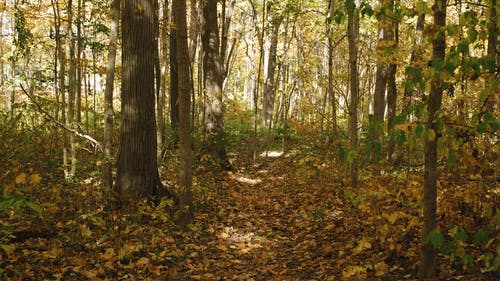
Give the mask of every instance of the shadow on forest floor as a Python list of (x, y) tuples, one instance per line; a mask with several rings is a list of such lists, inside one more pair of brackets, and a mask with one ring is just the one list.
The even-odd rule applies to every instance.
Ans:
[[(0, 266), (3, 279), (22, 280), (409, 280), (415, 279), (418, 264), (421, 217), (421, 175), (416, 174), (409, 177), (397, 171), (378, 176), (366, 174), (361, 188), (354, 190), (345, 183), (343, 170), (340, 166), (313, 156), (277, 155), (270, 153), (259, 158), (256, 163), (243, 157), (234, 162), (235, 170), (218, 174), (201, 168), (196, 172), (195, 183), (198, 206), (195, 222), (186, 232), (179, 232), (161, 208), (142, 203), (133, 215), (106, 210), (102, 191), (92, 179), (78, 184), (64, 185), (47, 175), (40, 185), (24, 192), (34, 192), (36, 200), (44, 209), (42, 216), (38, 217), (28, 212), (20, 214), (11, 213), (2, 215), (0, 224), (14, 228), (17, 237), (7, 243), (3, 240)], [(477, 198), (471, 198), (467, 190), (475, 185), (475, 181), (444, 173), (441, 180), (440, 217), (443, 233), (451, 232), (455, 224), (478, 229), (484, 225), (493, 224), (498, 230), (498, 223), (493, 216), (479, 215), (466, 208), (473, 208)], [(442, 280), (495, 280), (492, 273), (481, 274), (480, 269), (487, 270), (486, 257), (498, 242), (498, 232), (492, 231), (483, 247), (461, 245), (465, 254), (482, 258), (467, 266), (460, 262), (450, 262), (450, 255), (443, 252), (439, 257), (438, 277)], [(480, 193), (482, 208), (494, 205), (496, 195)]]

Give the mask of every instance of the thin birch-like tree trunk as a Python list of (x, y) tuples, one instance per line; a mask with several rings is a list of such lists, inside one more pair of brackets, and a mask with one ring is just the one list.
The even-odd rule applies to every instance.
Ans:
[(117, 48), (118, 24), (120, 13), (120, 0), (113, 0), (111, 8), (112, 10), (112, 22), (109, 37), (108, 58), (106, 74), (105, 95), (104, 105), (105, 109), (104, 114), (104, 144), (103, 179), (104, 186), (110, 190), (112, 189), (113, 182), (112, 177), (112, 154), (113, 118), (113, 99), (114, 85), (115, 69)]

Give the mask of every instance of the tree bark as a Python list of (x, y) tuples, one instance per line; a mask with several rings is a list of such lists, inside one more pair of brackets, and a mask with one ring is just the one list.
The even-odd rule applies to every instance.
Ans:
[(154, 72), (154, 53), (151, 49), (154, 45), (154, 21), (153, 0), (124, 0), (122, 14), (122, 79), (121, 96), (122, 102), (121, 106), (122, 122), (120, 130), (120, 143), (117, 162), (117, 178), (115, 187), (122, 196), (123, 201), (136, 202), (143, 198), (160, 197), (166, 194), (159, 177), (156, 154), (157, 149), (155, 111)]
[[(158, 131), (161, 136), (164, 149), (165, 150), (167, 149), (166, 128), (166, 119), (165, 112), (166, 108), (166, 104), (167, 82), (168, 84), (167, 75), (167, 70), (169, 63), (170, 65), (169, 54), (170, 49), (169, 44), (170, 40), (168, 38), (168, 27), (170, 22), (169, 11), (169, 5), (168, 0), (166, 0), (163, 6), (163, 19), (162, 17), (163, 26), (160, 30), (160, 58), (161, 72), (160, 95), (157, 99), (157, 104), (162, 106), (163, 111), (158, 119), (159, 127)], [(163, 154), (158, 156), (162, 157)]]
[[(73, 23), (73, 11), (72, 0), (69, 0), (67, 5), (68, 21), (68, 34), (69, 54), (70, 66), (69, 64), (68, 95), (68, 101), (67, 126), (73, 129), (76, 129), (75, 115), (75, 98), (76, 76), (76, 68), (75, 45), (75, 40), (72, 27)], [(70, 160), (71, 162), (69, 170), (66, 170), (66, 180), (73, 181), (76, 173), (76, 166), (77, 162), (76, 155), (76, 146), (77, 146), (74, 134), (69, 134), (70, 156)]]
[[(438, 176), (437, 167), (437, 155), (438, 157), (437, 145), (438, 139), (441, 133), (437, 113), (441, 108), (443, 90), (442, 79), (440, 75), (442, 66), (438, 68), (433, 69), (434, 74), (431, 81), (431, 87), (429, 95), (428, 105), (427, 138), (425, 142), (425, 147), (424, 190), (424, 197), (423, 201), (424, 217), (424, 223), (423, 236), (426, 237), (436, 230), (437, 222), (436, 216), (437, 202), (437, 180)], [(436, 0), (433, 6), (434, 14), (434, 28), (436, 31), (432, 40), (433, 51), (432, 54), (432, 62), (435, 67), (443, 64), (445, 57), (445, 32), (444, 28), (446, 24), (446, 0)], [(424, 279), (434, 278), (436, 266), (436, 250), (430, 242), (422, 244), (420, 271), (420, 277)]]
[(223, 66), (222, 59), (219, 52), (219, 39), (217, 19), (217, 0), (205, 0), (203, 7), (203, 15), (204, 21), (202, 37), (203, 58), (204, 85), (206, 98), (205, 113), (205, 130), (207, 137), (205, 141), (209, 152), (212, 156), (217, 164), (223, 169), (229, 169), (230, 165), (227, 156), (224, 140), (223, 111)]
[(112, 147), (113, 125), (113, 96), (114, 88), (115, 66), (117, 49), (118, 24), (120, 13), (120, 0), (113, 0), (111, 8), (112, 8), (112, 20), (109, 38), (108, 60), (106, 73), (105, 96), (104, 105), (105, 109), (104, 114), (104, 150), (103, 181), (105, 188), (112, 189), (113, 182), (112, 177)]
[(263, 105), (262, 124), (264, 128), (271, 128), (272, 124), (272, 120), (274, 107), (275, 93), (275, 71), (277, 58), (277, 54), (278, 36), (279, 28), (281, 24), (282, 18), (281, 16), (275, 16), (272, 20), (272, 31), (270, 41), (270, 45), (268, 53), (266, 74), (264, 79), (263, 96)]
[(157, 131), (156, 130), (157, 144), (157, 155), (158, 163), (161, 163), (163, 153), (165, 150), (165, 134), (164, 109), (165, 104), (161, 101), (162, 90), (161, 86), (162, 82), (162, 73), (160, 59), (160, 28), (159, 13), (160, 9), (158, 0), (153, 0), (154, 10), (154, 26), (155, 30), (154, 39), (154, 66), (155, 82), (156, 112), (155, 110), (156, 115)]
[(173, 0), (172, 3), (172, 22), (170, 30), (170, 46), (169, 50), (170, 60), (170, 95), (169, 99), (170, 107), (170, 123), (173, 136), (173, 146), (176, 147), (178, 143), (179, 133), (178, 134), (179, 122), (179, 95), (178, 97), (179, 89), (179, 76), (178, 72), (177, 51), (177, 28), (173, 26), (175, 25), (174, 21), (176, 10), (177, 1)]
[(357, 154), (358, 150), (358, 124), (359, 80), (357, 65), (359, 28), (359, 3), (355, 3), (356, 7), (348, 7), (348, 37), (349, 59), (350, 92), (349, 101), (349, 118), (348, 123), (350, 143), (350, 150), (354, 155), (350, 169), (350, 177), (352, 187), (357, 187), (359, 179), (358, 172), (358, 158)]
[[(75, 99), (76, 109), (76, 123), (81, 125), (82, 120), (81, 116), (82, 94), (82, 87), (81, 89), (83, 75), (82, 74), (83, 70), (82, 57), (83, 48), (82, 31), (82, 23), (83, 21), (82, 10), (84, 11), (86, 7), (82, 7), (82, 0), (78, 0), (77, 14), (76, 27), (77, 34), (76, 35), (76, 58), (75, 65), (76, 63), (75, 76), (75, 81), (76, 95)], [(84, 6), (85, 1), (83, 1)]]
[(488, 56), (493, 58), (498, 56), (500, 51), (497, 40), (499, 32), (499, 26), (497, 16), (498, 8), (498, 0), (490, 0), (490, 6), (489, 10), (490, 14), (488, 25), (488, 37), (487, 54)]
[(191, 188), (192, 186), (192, 178), (191, 125), (190, 115), (191, 91), (191, 84), (189, 65), (190, 63), (188, 51), (187, 29), (186, 16), (186, 0), (174, 0), (175, 6), (174, 20), (176, 29), (177, 41), (177, 59), (179, 79), (179, 143), (180, 155), (179, 178), (180, 191), (179, 204), (179, 216), (178, 221), (180, 225), (184, 227), (191, 222), (193, 218), (192, 201), (193, 197)]
[[(333, 75), (334, 70), (333, 61), (334, 53), (333, 30), (332, 23), (327, 23), (327, 30), (328, 38), (327, 36), (328, 46), (328, 78), (327, 91), (326, 95), (330, 98), (331, 107), (332, 107), (331, 111), (332, 125), (331, 123), (333, 141), (337, 143), (337, 102), (335, 94), (333, 87), (334, 79)], [(329, 17), (332, 18), (335, 10), (333, 0), (329, 0), (328, 9)]]
[(387, 14), (391, 15), (390, 10), (394, 4), (394, 0), (380, 0), (381, 10), (381, 17), (379, 23), (379, 31), (380, 31), (377, 49), (378, 52), (377, 57), (377, 65), (375, 86), (373, 102), (373, 113), (374, 121), (372, 129), (372, 142), (377, 145), (378, 143), (379, 151), (372, 150), (372, 162), (377, 162), (380, 160), (382, 153), (382, 147), (384, 132), (382, 124), (383, 124), (384, 120), (386, 104), (386, 92), (389, 74), (388, 53), (387, 51), (392, 43), (393, 35), (391, 39), (392, 29), (392, 20), (388, 18)]
[[(396, 79), (397, 65), (393, 60), (389, 65), (388, 71), (387, 92), (387, 133), (391, 132), (394, 128), (394, 120), (396, 116), (397, 98), (398, 93), (397, 90)], [(394, 53), (397, 47), (399, 40), (399, 24), (393, 20), (391, 26), (392, 24), (390, 39), (394, 41), (394, 45), (392, 47), (394, 51), (392, 52)], [(393, 139), (389, 139), (387, 146), (387, 158), (390, 164), (393, 160), (393, 156), (395, 144)]]

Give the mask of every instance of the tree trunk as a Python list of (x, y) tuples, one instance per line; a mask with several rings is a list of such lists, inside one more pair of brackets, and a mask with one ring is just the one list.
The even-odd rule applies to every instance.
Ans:
[(228, 169), (230, 165), (227, 157), (224, 139), (223, 114), (223, 70), (222, 59), (219, 52), (219, 39), (217, 19), (217, 0), (204, 0), (203, 13), (204, 21), (202, 37), (204, 84), (206, 98), (205, 113), (205, 131), (207, 135), (206, 141), (207, 149), (219, 166), (223, 169)]
[(166, 194), (159, 177), (156, 154), (157, 149), (155, 113), (154, 70), (154, 53), (151, 49), (154, 44), (154, 22), (153, 0), (124, 0), (122, 14), (122, 79), (121, 96), (122, 102), (121, 106), (122, 122), (120, 132), (120, 143), (117, 162), (117, 173), (116, 188), (122, 196), (125, 202), (136, 202), (142, 198), (160, 197)]
[(490, 16), (488, 24), (488, 39), (487, 52), (488, 56), (493, 58), (498, 56), (500, 51), (498, 44), (497, 39), (499, 35), (499, 26), (497, 17), (498, 1), (499, 0), (490, 0), (490, 9), (489, 7)]
[(163, 25), (160, 31), (160, 67), (161, 65), (160, 89), (159, 96), (157, 96), (157, 113), (158, 131), (157, 135), (158, 141), (158, 146), (163, 149), (159, 149), (158, 154), (159, 160), (162, 160), (163, 154), (167, 149), (166, 128), (166, 123), (165, 112), (166, 104), (167, 78), (167, 68), (169, 64), (169, 49), (168, 30), (168, 26), (170, 21), (169, 16), (169, 7), (168, 0), (163, 4), (162, 19)]
[[(73, 21), (72, 0), (69, 0), (67, 5), (68, 21), (68, 33), (69, 55), (70, 63), (69, 67), (68, 92), (68, 103), (67, 124), (69, 128), (75, 129), (77, 128), (75, 120), (75, 98), (76, 76), (76, 68), (75, 45), (75, 39), (73, 35), (73, 31), (72, 27)], [(76, 166), (77, 162), (76, 155), (76, 143), (75, 136), (72, 132), (69, 136), (69, 139), (71, 163), (70, 169), (66, 171), (66, 180), (73, 181), (76, 173)]]
[(274, 76), (276, 65), (277, 56), (278, 34), (280, 25), (282, 20), (282, 16), (277, 16), (272, 19), (272, 31), (270, 41), (270, 45), (268, 53), (266, 74), (264, 79), (263, 96), (263, 107), (262, 124), (264, 128), (271, 128), (272, 119), (274, 107), (275, 93), (275, 81)]
[[(438, 176), (437, 167), (437, 155), (438, 157), (437, 145), (438, 139), (441, 133), (437, 113), (441, 108), (443, 90), (442, 79), (440, 74), (443, 69), (434, 69), (435, 74), (432, 77), (428, 103), (427, 138), (425, 142), (424, 195), (423, 203), (424, 215), (424, 223), (423, 236), (428, 237), (436, 228), (437, 224), (436, 220), (437, 198), (437, 180)], [(432, 56), (433, 65), (441, 65), (445, 58), (445, 32), (444, 28), (446, 24), (446, 0), (436, 0), (433, 6), (434, 14), (434, 29), (436, 32), (432, 40), (433, 49)], [(420, 277), (424, 279), (434, 278), (436, 265), (436, 250), (430, 242), (422, 244), (420, 271)]]
[(372, 132), (372, 140), (375, 149), (371, 150), (371, 156), (372, 162), (378, 162), (382, 153), (382, 147), (384, 131), (382, 125), (384, 121), (386, 102), (385, 98), (389, 72), (387, 49), (389, 48), (390, 41), (391, 25), (391, 19), (388, 19), (387, 12), (394, 4), (392, 0), (380, 0), (381, 10), (382, 14), (379, 21), (379, 37), (377, 49), (377, 63), (375, 87), (373, 101), (373, 123), (371, 128)]
[[(332, 107), (331, 111), (332, 125), (331, 123), (333, 141), (337, 143), (337, 105), (335, 93), (333, 87), (333, 78), (334, 80), (333, 73), (334, 69), (333, 68), (334, 46), (333, 37), (333, 24), (328, 22), (327, 26), (327, 30), (328, 38), (327, 37), (328, 44), (328, 72), (327, 91), (326, 95), (330, 98), (331, 107)], [(333, 0), (329, 0), (328, 11), (330, 18), (332, 18), (335, 10)]]
[[(266, 0), (263, 0), (262, 7), (262, 24), (261, 28), (260, 33), (258, 32), (259, 52), (259, 57), (257, 73), (256, 85), (254, 89), (253, 98), (253, 139), (252, 143), (253, 149), (253, 160), (255, 161), (257, 158), (257, 151), (258, 149), (257, 144), (258, 114), (258, 95), (261, 77), (264, 49), (264, 35), (266, 12)], [(257, 12), (254, 8), (254, 16), (253, 14), (255, 27), (258, 30), (257, 16)]]
[(179, 111), (179, 95), (178, 97), (179, 89), (179, 77), (178, 73), (177, 50), (177, 28), (174, 27), (175, 24), (174, 21), (176, 10), (177, 1), (173, 0), (172, 3), (172, 22), (170, 30), (170, 46), (169, 50), (170, 60), (170, 101), (169, 99), (170, 107), (170, 121), (172, 133), (173, 134), (172, 138), (173, 146), (176, 147), (178, 143)]
[[(391, 132), (394, 128), (394, 120), (396, 116), (397, 97), (398, 93), (397, 92), (396, 77), (397, 65), (395, 62), (391, 62), (389, 66), (388, 72), (387, 91), (387, 133)], [(392, 31), (390, 35), (390, 40), (394, 40), (394, 44), (392, 47), (394, 51), (392, 52), (394, 53), (397, 47), (399, 39), (399, 33), (398, 22), (392, 21)], [(394, 152), (394, 140), (389, 139), (387, 146), (387, 158), (390, 164), (393, 160), (392, 156)]]
[(175, 5), (174, 20), (177, 38), (177, 59), (179, 79), (179, 145), (180, 153), (179, 180), (180, 189), (179, 206), (180, 211), (178, 221), (180, 225), (184, 227), (191, 222), (193, 218), (192, 201), (193, 197), (191, 188), (192, 186), (192, 175), (191, 128), (190, 113), (191, 85), (189, 65), (190, 63), (188, 51), (186, 12), (186, 0), (174, 0)]
[(120, 0), (113, 0), (111, 8), (112, 8), (112, 20), (109, 38), (109, 46), (107, 68), (106, 73), (105, 96), (104, 105), (105, 109), (104, 114), (104, 154), (103, 177), (103, 181), (105, 188), (112, 189), (113, 180), (112, 179), (112, 146), (113, 124), (113, 100), (114, 84), (117, 41), (118, 31), (118, 24), (120, 13)]
[(164, 111), (164, 104), (161, 100), (161, 93), (162, 73), (160, 61), (160, 28), (159, 13), (160, 9), (158, 0), (154, 0), (154, 26), (155, 30), (154, 41), (154, 68), (155, 80), (156, 114), (157, 132), (156, 130), (157, 144), (157, 155), (158, 163), (161, 163), (163, 153), (165, 150), (164, 143), (165, 145), (165, 134)]
[(350, 92), (349, 101), (349, 118), (348, 123), (350, 142), (350, 149), (354, 156), (351, 163), (350, 172), (351, 185), (354, 187), (358, 186), (358, 158), (357, 154), (358, 148), (358, 105), (359, 99), (358, 95), (359, 89), (359, 81), (357, 65), (359, 28), (359, 3), (355, 3), (356, 6), (348, 8), (348, 37), (349, 59)]
[[(6, 0), (2, 0), (2, 5), (0, 9), (0, 53), (4, 54), (4, 42), (3, 38), (4, 34), (3, 29), (4, 16), (4, 12), (6, 7)], [(3, 93), (3, 87), (5, 83), (5, 77), (4, 60), (0, 58), (0, 89)], [(55, 63), (55, 67), (57, 70), (57, 60)], [(57, 51), (55, 51), (55, 59), (57, 56)], [(55, 71), (55, 76), (57, 76), (56, 72), (58, 71)], [(57, 80), (57, 78), (54, 79)]]
[[(84, 11), (86, 7), (82, 7), (82, 0), (78, 0), (77, 14), (76, 27), (77, 32), (76, 39), (77, 50), (76, 51), (76, 58), (75, 81), (76, 95), (75, 99), (76, 109), (76, 123), (80, 125), (82, 120), (81, 116), (81, 112), (82, 98), (81, 100), (82, 92), (82, 87), (81, 89), (82, 81), (82, 70), (83, 72), (82, 63), (82, 51), (83, 46), (82, 33), (82, 23), (83, 21), (82, 10)], [(83, 0), (83, 5), (85, 2)]]

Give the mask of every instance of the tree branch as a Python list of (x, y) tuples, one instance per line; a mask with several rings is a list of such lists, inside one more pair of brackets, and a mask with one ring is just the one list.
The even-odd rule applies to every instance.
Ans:
[(57, 120), (52, 116), (45, 110), (43, 108), (35, 99), (34, 97), (25, 90), (22, 84), (19, 84), (21, 89), (28, 98), (35, 104), (38, 109), (44, 116), (47, 120), (52, 122), (62, 128), (76, 135), (77, 136), (89, 141), (95, 145), (99, 151), (103, 151), (101, 143), (90, 136), (82, 133), (75, 129), (71, 128)]

